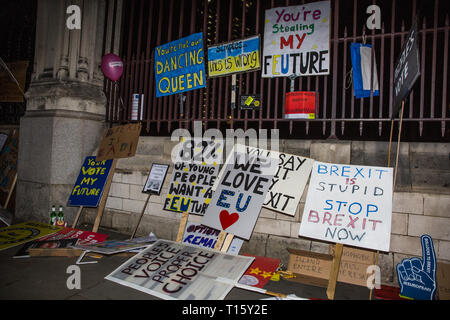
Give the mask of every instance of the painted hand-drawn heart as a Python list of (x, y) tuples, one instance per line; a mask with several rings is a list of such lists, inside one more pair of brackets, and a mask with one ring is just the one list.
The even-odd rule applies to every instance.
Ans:
[(220, 222), (224, 231), (226, 229), (235, 223), (239, 218), (239, 215), (236, 213), (231, 213), (231, 214), (226, 210), (222, 210), (219, 215)]

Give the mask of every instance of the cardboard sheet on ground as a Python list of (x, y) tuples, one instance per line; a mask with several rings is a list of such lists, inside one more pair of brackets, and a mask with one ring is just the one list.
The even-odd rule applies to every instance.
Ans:
[(299, 231), (300, 236), (365, 248), (388, 252), (390, 243), (392, 208), (393, 168), (335, 164), (319, 162), (315, 162), (312, 170), (307, 197)]
[(245, 145), (235, 145), (228, 158), (221, 172), (219, 181), (216, 186), (212, 199), (201, 222), (202, 224), (219, 230), (224, 231), (244, 239), (249, 239), (252, 233), (269, 188), (273, 177), (278, 167), (278, 159), (272, 156), (267, 157), (253, 154), (247, 154)]
[[(187, 222), (183, 236), (183, 243), (187, 243), (201, 247), (207, 248), (212, 250), (216, 244), (220, 231), (200, 224), (201, 223)], [(233, 239), (227, 251), (228, 255), (229, 254), (237, 255), (239, 252), (243, 243), (243, 240), (233, 236)]]
[(22, 223), (13, 225), (0, 229), (0, 250), (2, 250), (22, 244), (31, 241), (35, 240), (47, 235), (55, 233), (61, 230), (62, 228), (43, 223), (31, 221), (29, 221)]
[(157, 242), (130, 259), (104, 278), (166, 300), (222, 300), (238, 281), (253, 261), (252, 257), (236, 256), (167, 240), (158, 240)]
[(267, 257), (263, 257), (255, 256), (247, 254), (242, 255), (256, 258), (239, 281), (239, 283), (246, 285), (253, 286), (259, 288), (263, 288), (269, 281), (277, 269), (280, 263), (280, 259), (276, 259)]
[(271, 154), (279, 159), (277, 171), (272, 179), (272, 182), (263, 204), (263, 207), (293, 216), (296, 214), (297, 207), (310, 175), (314, 160), (312, 159), (290, 154), (251, 147), (247, 147), (247, 152), (250, 154), (259, 154), (267, 156)]

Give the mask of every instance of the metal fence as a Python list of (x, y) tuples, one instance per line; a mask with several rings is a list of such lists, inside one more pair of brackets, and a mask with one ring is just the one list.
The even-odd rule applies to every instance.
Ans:
[[(330, 75), (300, 77), (295, 80), (294, 91), (317, 91), (320, 97), (315, 120), (300, 120), (284, 119), (284, 107), (285, 93), (290, 91), (290, 80), (286, 78), (262, 78), (260, 70), (237, 75), (237, 86), (238, 94), (260, 93), (262, 101), (261, 111), (231, 109), (231, 76), (207, 79), (206, 88), (187, 92), (183, 115), (180, 113), (178, 95), (156, 98), (154, 75), (154, 53), (155, 47), (197, 32), (203, 32), (205, 51), (207, 46), (244, 38), (258, 34), (263, 35), (265, 10), (269, 8), (302, 4), (306, 1), (210, 0), (166, 0), (162, 1), (130, 0), (124, 3), (121, 38), (120, 55), (124, 62), (124, 73), (118, 83), (105, 80), (105, 91), (108, 99), (107, 120), (111, 123), (133, 122), (142, 111), (143, 134), (154, 135), (168, 135), (177, 128), (193, 129), (193, 121), (202, 121), (204, 129), (217, 128), (224, 130), (228, 128), (256, 129), (269, 128), (279, 129), (281, 138), (310, 139), (331, 138), (365, 140), (387, 140), (389, 135), (393, 115), (393, 90), (394, 66), (414, 18), (418, 17), (421, 76), (406, 100), (402, 136), (405, 141), (450, 141), (448, 85), (449, 0), (424, 1), (414, 0), (371, 1), (341, 0), (331, 1), (330, 60)], [(378, 76), (380, 96), (358, 99), (354, 98), (352, 88), (347, 81), (351, 70), (350, 46), (352, 42), (365, 42), (372, 45)], [(381, 29), (367, 30), (367, 6), (377, 4), (381, 10)], [(132, 95), (137, 93), (145, 96), (137, 101), (137, 113), (132, 114), (133, 100)]]

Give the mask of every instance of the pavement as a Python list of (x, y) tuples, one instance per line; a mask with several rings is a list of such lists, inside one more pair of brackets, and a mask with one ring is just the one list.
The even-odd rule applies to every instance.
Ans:
[[(103, 256), (97, 263), (79, 265), (81, 272), (81, 289), (69, 289), (67, 285), (68, 278), (72, 275), (71, 271), (67, 272), (68, 267), (76, 264), (77, 257), (43, 257), (13, 258), (14, 254), (18, 251), (21, 245), (0, 251), (0, 300), (161, 300), (146, 293), (115, 283), (103, 278), (132, 256), (119, 255)], [(271, 281), (263, 288), (270, 291), (287, 294), (292, 294), (304, 298), (327, 299), (326, 288), (303, 284), (281, 278), (280, 281)], [(369, 290), (366, 288), (337, 282), (335, 300), (369, 300)], [(233, 288), (224, 300), (259, 300), (270, 296), (238, 288)], [(107, 239), (118, 240), (128, 239), (129, 235), (121, 234), (109, 229), (100, 228), (98, 232), (110, 235)], [(91, 230), (92, 226), (85, 224), (77, 227), (83, 230)]]

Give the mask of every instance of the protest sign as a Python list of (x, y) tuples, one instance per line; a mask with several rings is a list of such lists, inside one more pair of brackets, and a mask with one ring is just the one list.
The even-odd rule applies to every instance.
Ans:
[(213, 193), (212, 186), (213, 186), (218, 173), (218, 164), (207, 165), (204, 161), (203, 163), (189, 162), (178, 162), (174, 164), (171, 182), (166, 199), (164, 203), (164, 210), (180, 212), (188, 212), (192, 214), (204, 215), (206, 209), (211, 199)]
[(419, 54), (417, 42), (418, 33), (417, 32), (417, 19), (414, 19), (414, 23), (402, 48), (402, 50), (395, 66), (394, 73), (394, 97), (393, 112), (392, 116), (395, 117), (398, 113), (402, 100), (405, 99), (420, 75), (420, 69)]
[(295, 6), (272, 8), (265, 11), (264, 44), (262, 66), (262, 77), (286, 77), (292, 75), (320, 75), (329, 74), (329, 67), (330, 55), (329, 51), (330, 35), (330, 1), (321, 1)]
[(252, 262), (254, 258), (231, 255), (186, 244), (165, 240), (158, 240), (157, 242), (130, 259), (104, 278), (163, 299), (172, 300), (222, 300), (239, 280)]
[[(191, 222), (187, 222), (183, 236), (182, 243), (187, 243), (201, 247), (204, 247), (213, 250), (217, 242), (220, 231), (197, 223)], [(243, 240), (236, 237), (234, 237), (227, 251), (228, 254), (232, 254), (234, 255), (238, 254), (243, 243)]]
[(100, 243), (104, 241), (108, 238), (108, 235), (94, 232), (81, 230), (67, 227), (54, 234), (47, 236), (45, 236), (39, 239), (40, 241), (47, 240), (59, 240), (75, 238), (79, 240), (78, 244), (91, 244)]
[(165, 179), (169, 166), (170, 165), (161, 164), (157, 164), (153, 163), (150, 172), (143, 190), (142, 192), (147, 193), (154, 193), (159, 195)]
[(228, 75), (234, 73), (258, 70), (260, 67), (260, 44), (259, 35), (253, 37), (241, 40), (237, 40), (219, 45), (208, 47), (208, 71), (209, 77), (212, 77)]
[(255, 94), (251, 95), (241, 95), (240, 98), (240, 109), (243, 110), (261, 110), (261, 98), (260, 94)]
[(437, 266), (436, 275), (438, 287), (438, 292), (439, 300), (450, 300), (450, 264), (441, 262), (437, 264)]
[(156, 97), (161, 97), (193, 90), (206, 87), (203, 45), (203, 33), (196, 33), (189, 36), (162, 45), (155, 48), (155, 63)]
[(359, 247), (389, 252), (392, 210), (392, 202), (393, 168), (348, 165), (325, 163), (316, 161), (313, 167), (307, 197), (298, 235), (306, 237)]
[(42, 240), (29, 242), (23, 245), (21, 249), (15, 254), (13, 258), (23, 258), (30, 257), (29, 250), (28, 252), (29, 249), (40, 248), (47, 249), (62, 248), (66, 248), (76, 244), (78, 240), (79, 239), (73, 238), (72, 239), (50, 240)]
[(285, 107), (284, 119), (315, 119), (316, 109), (317, 104), (318, 106), (318, 94), (315, 92), (286, 92)]
[(247, 152), (250, 154), (255, 154), (267, 156), (271, 155), (279, 159), (277, 170), (273, 178), (264, 202), (263, 207), (293, 216), (296, 214), (297, 206), (303, 193), (307, 182), (310, 175), (314, 160), (312, 159), (290, 154), (251, 147), (247, 147)]
[(234, 235), (248, 240), (250, 237), (274, 175), (278, 167), (278, 160), (274, 157), (246, 153), (245, 146), (236, 145), (230, 154), (222, 170), (220, 178), (210, 203), (202, 220), (202, 224)]
[(22, 223), (13, 225), (0, 229), (0, 250), (2, 250), (18, 245), (31, 241), (35, 240), (44, 236), (55, 233), (61, 230), (62, 228), (43, 223), (31, 221), (29, 221)]
[(6, 143), (1, 151), (0, 158), (0, 190), (6, 192), (11, 192), (14, 187), (14, 183), (17, 170), (18, 148), (19, 130), (15, 129), (11, 133), (6, 141)]
[(269, 281), (276, 271), (280, 263), (280, 259), (276, 259), (267, 257), (263, 257), (255, 256), (247, 254), (242, 255), (247, 256), (254, 257), (255, 259), (242, 277), (239, 281), (240, 285), (241, 284), (247, 285), (259, 288), (263, 288)]
[(102, 196), (104, 187), (111, 168), (112, 160), (95, 161), (95, 155), (86, 157), (68, 200), (68, 206), (74, 206), (97, 207)]
[(100, 161), (112, 159), (125, 158), (131, 157), (135, 155), (139, 137), (141, 130), (141, 123), (132, 123), (129, 124), (117, 126), (105, 130), (98, 151), (95, 161)]

